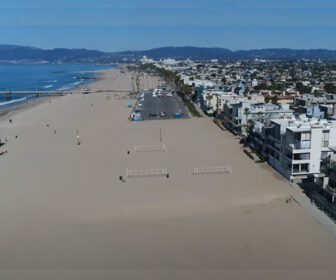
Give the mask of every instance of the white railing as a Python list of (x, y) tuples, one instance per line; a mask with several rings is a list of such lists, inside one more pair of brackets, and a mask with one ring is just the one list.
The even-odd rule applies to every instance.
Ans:
[(229, 173), (231, 176), (232, 172), (232, 166), (230, 163), (230, 165), (218, 167), (198, 167), (193, 169), (193, 175), (199, 175), (214, 174)]
[(137, 177), (154, 177), (167, 176), (168, 174), (167, 170), (165, 169), (159, 169), (141, 170), (134, 170), (128, 169), (127, 172), (126, 178)]
[(166, 145), (164, 144), (159, 144), (161, 145), (144, 146), (135, 146), (134, 148), (135, 152), (165, 152), (166, 150)]

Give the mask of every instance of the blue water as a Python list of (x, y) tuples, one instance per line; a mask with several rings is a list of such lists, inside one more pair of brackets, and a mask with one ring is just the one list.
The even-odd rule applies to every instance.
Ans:
[[(79, 85), (92, 81), (89, 79), (83, 79), (80, 77), (93, 78), (97, 75), (94, 73), (80, 73), (83, 71), (99, 70), (114, 67), (112, 66), (106, 66), (90, 64), (40, 64), (36, 65), (24, 64), (0, 64), (0, 91), (22, 91), (26, 90), (29, 91), (36, 90), (40, 91), (57, 90), (70, 90), (75, 88)], [(0, 94), (0, 108), (7, 104), (9, 105), (14, 104), (13, 100), (19, 99), (23, 101), (24, 95), (14, 95), (16, 94), (6, 95)], [(27, 95), (26, 98), (31, 98), (32, 96)]]

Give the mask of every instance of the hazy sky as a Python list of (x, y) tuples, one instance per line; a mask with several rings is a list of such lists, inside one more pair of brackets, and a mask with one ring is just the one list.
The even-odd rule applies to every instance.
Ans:
[(0, 0), (0, 44), (12, 44), (27, 45), (45, 48), (63, 47), (76, 48), (86, 48), (110, 51), (133, 49), (144, 49), (163, 46), (183, 46), (187, 45), (213, 47), (224, 47), (232, 49), (243, 49), (277, 47), (304, 48), (323, 48), (336, 49), (336, 0), (163, 0), (34, 0)]

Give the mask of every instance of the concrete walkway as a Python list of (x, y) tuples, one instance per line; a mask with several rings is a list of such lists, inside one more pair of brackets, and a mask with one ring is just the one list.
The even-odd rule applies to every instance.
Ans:
[(297, 184), (291, 184), (294, 188), (294, 192), (293, 197), (301, 206), (305, 208), (312, 217), (319, 223), (335, 238), (336, 238), (336, 225), (331, 218), (330, 218), (311, 201), (310, 198), (305, 195)]

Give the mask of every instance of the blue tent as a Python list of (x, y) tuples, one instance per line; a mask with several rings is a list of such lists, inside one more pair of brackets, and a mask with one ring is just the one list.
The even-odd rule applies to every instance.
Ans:
[(135, 116), (131, 119), (134, 121), (142, 121), (142, 117), (140, 116)]

